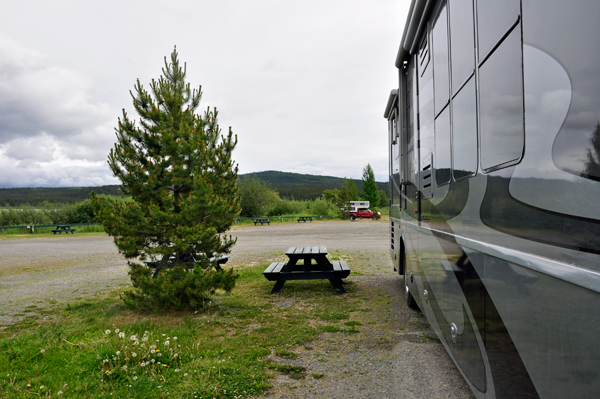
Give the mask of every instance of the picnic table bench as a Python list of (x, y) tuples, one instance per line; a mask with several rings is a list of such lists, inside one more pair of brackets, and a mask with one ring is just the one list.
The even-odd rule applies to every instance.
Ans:
[(299, 224), (300, 221), (304, 222), (308, 222), (306, 221), (312, 222), (312, 217), (310, 216), (300, 216), (300, 218), (299, 216), (297, 220)]
[(269, 222), (268, 218), (255, 218), (253, 219), (254, 225), (258, 225), (256, 224), (259, 223), (262, 225), (265, 223), (268, 223), (266, 224), (270, 225), (270, 220)]
[(331, 262), (326, 258), (327, 250), (325, 246), (309, 246), (307, 247), (291, 247), (285, 252), (290, 261), (286, 262), (273, 262), (262, 274), (270, 281), (276, 281), (275, 285), (271, 292), (273, 294), (279, 292), (287, 280), (299, 280), (328, 279), (334, 288), (339, 293), (346, 293), (341, 281), (350, 274), (350, 269), (346, 261), (337, 261)]
[(67, 234), (70, 232), (72, 234), (74, 234), (75, 229), (72, 229), (70, 225), (57, 225), (57, 228), (51, 230), (55, 236), (56, 233), (61, 234), (64, 232)]
[[(156, 279), (162, 269), (172, 269), (175, 265), (175, 256), (171, 254), (169, 255), (163, 255), (162, 260), (152, 261), (145, 261), (144, 263), (149, 267), (154, 269), (153, 273), (152, 278)], [(226, 263), (229, 260), (230, 256), (213, 256), (208, 260), (217, 271), (222, 270), (221, 265)], [(186, 266), (187, 269), (192, 269), (196, 262), (195, 255), (188, 253), (183, 255), (182, 259), (182, 263)]]

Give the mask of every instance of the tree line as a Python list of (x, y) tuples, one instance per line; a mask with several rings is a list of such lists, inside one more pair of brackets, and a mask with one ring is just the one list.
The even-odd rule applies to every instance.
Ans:
[(344, 218), (348, 215), (345, 209), (347, 201), (368, 200), (372, 209), (388, 207), (388, 198), (384, 189), (378, 189), (372, 167), (368, 163), (363, 170), (363, 178), (361, 182), (362, 191), (360, 193), (355, 180), (344, 178), (341, 187), (322, 191), (320, 197), (310, 200), (298, 200), (282, 198), (279, 192), (269, 183), (262, 180), (255, 176), (247, 177), (239, 180), (239, 192), (241, 196), (241, 216), (246, 217), (290, 215), (291, 214), (336, 215)]

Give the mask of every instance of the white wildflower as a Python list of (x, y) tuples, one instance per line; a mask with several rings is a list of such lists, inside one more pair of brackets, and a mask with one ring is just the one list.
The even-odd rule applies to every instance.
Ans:
[(58, 391), (57, 394), (59, 396), (63, 395), (63, 392), (62, 391)]
[(41, 351), (40, 351), (42, 354), (45, 353), (45, 349), (41, 349)]
[(134, 359), (137, 355), (134, 351), (131, 355)]
[(136, 377), (135, 375), (133, 378), (134, 381), (138, 379), (137, 375)]
[(115, 328), (115, 333), (119, 333), (120, 330), (117, 328), (116, 330)]
[(106, 335), (110, 334), (111, 332), (110, 328), (109, 330), (108, 328), (105, 332)]
[(42, 384), (42, 386), (40, 386), (40, 390), (43, 390), (45, 388)]
[(184, 375), (182, 376), (187, 377), (188, 375), (188, 373), (184, 373)]
[(166, 346), (170, 345), (170, 341), (166, 340), (168, 341), (165, 341), (164, 345)]
[(118, 356), (122, 353), (119, 351), (117, 351), (116, 354)]
[(121, 332), (120, 334), (119, 332), (119, 338), (123, 339), (124, 337), (125, 339), (125, 333)]

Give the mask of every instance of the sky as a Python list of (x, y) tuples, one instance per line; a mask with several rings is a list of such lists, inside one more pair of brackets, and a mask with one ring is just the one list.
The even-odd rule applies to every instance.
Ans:
[(202, 86), (203, 95), (199, 110), (216, 107), (223, 133), (231, 126), (239, 141), (233, 155), (241, 174), (270, 170), (361, 179), (363, 168), (370, 163), (378, 181), (388, 181), (387, 123), (383, 116), (390, 91), (399, 85), (394, 64), (411, 0), (255, 0), (169, 0), (80, 1), (76, 0), (0, 0), (0, 187), (61, 187), (118, 184), (107, 164), (107, 155), (115, 143), (115, 128), (123, 110), (137, 120), (130, 94), (138, 78), (145, 88), (162, 74), (165, 59), (176, 45), (180, 60), (187, 64), (187, 80), (192, 88)]

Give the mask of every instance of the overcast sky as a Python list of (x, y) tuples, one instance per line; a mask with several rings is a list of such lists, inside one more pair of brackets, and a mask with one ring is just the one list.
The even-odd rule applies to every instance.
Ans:
[(378, 181), (387, 181), (387, 128), (383, 114), (390, 90), (397, 86), (397, 73), (394, 64), (410, 0), (310, 0), (294, 1), (206, 0), (186, 1), (138, 0), (102, 1), (52, 0), (0, 1), (0, 187), (91, 186), (118, 183), (107, 166), (107, 155), (115, 141), (114, 128), (123, 108), (136, 119), (129, 93), (137, 79), (147, 88), (150, 81), (159, 77), (164, 61), (176, 45), (181, 60), (187, 63), (188, 80), (192, 87), (202, 86), (203, 98), (200, 108), (218, 107), (220, 124), (225, 133), (230, 125), (239, 140), (233, 156), (241, 174), (268, 170), (354, 178), (361, 178), (364, 165), (371, 163)]

